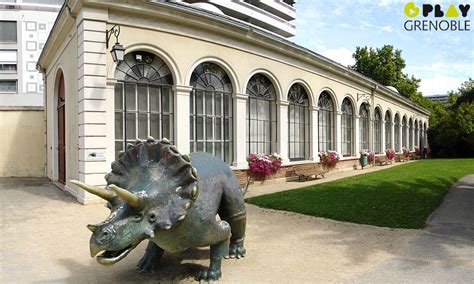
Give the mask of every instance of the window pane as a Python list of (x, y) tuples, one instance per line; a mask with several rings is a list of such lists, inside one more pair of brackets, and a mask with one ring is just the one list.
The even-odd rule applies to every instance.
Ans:
[(160, 99), (161, 88), (155, 87), (150, 87), (149, 90), (149, 94), (150, 111), (153, 112), (160, 112), (159, 97)]
[(123, 108), (123, 85), (121, 84), (116, 84), (115, 87), (115, 95), (114, 102), (116, 111), (117, 110), (122, 110)]
[(173, 108), (172, 107), (172, 96), (171, 89), (167, 87), (163, 87), (162, 90), (162, 105), (163, 103), (162, 109), (163, 107), (162, 111), (165, 113), (171, 113)]
[(127, 111), (131, 111), (136, 110), (136, 106), (135, 89), (135, 85), (133, 84), (126, 84), (125, 89), (125, 93), (126, 107)]
[(161, 138), (161, 135), (159, 134), (160, 122), (159, 115), (157, 114), (151, 114), (150, 117), (150, 136), (157, 138)]
[(215, 115), (221, 115), (222, 113), (221, 109), (222, 107), (222, 94), (215, 94), (215, 102), (214, 100), (215, 108)]
[(202, 117), (197, 117), (196, 120), (196, 139), (199, 140), (203, 140), (204, 136), (204, 122)]
[(123, 140), (123, 114), (120, 112), (115, 112), (115, 139), (118, 140)]
[(147, 115), (145, 114), (139, 114), (138, 117), (138, 130), (139, 128), (138, 134), (138, 138), (142, 139), (146, 139), (148, 136), (148, 122)]
[(197, 114), (203, 114), (204, 112), (204, 95), (202, 91), (196, 91), (195, 95), (196, 113)]
[(215, 118), (215, 126), (214, 131), (215, 137), (213, 138), (217, 141), (218, 140), (222, 140), (222, 131), (221, 133), (222, 122), (221, 118)]
[(137, 138), (136, 135), (136, 126), (135, 122), (136, 122), (134, 113), (126, 113), (126, 136), (127, 140), (133, 140)]
[(206, 139), (209, 140), (213, 140), (213, 125), (212, 118), (208, 118), (210, 117), (206, 118)]
[(15, 21), (0, 21), (0, 42), (4, 42), (13, 43), (17, 42), (17, 22)]
[(163, 122), (162, 127), (162, 133), (161, 137), (163, 138), (167, 138), (171, 141), (172, 140), (174, 136), (173, 129), (173, 120), (172, 115), (163, 115), (162, 118)]
[(208, 115), (212, 115), (213, 113), (213, 105), (212, 107), (213, 101), (213, 96), (211, 92), (206, 92), (206, 99), (205, 97), (206, 103), (206, 114)]
[(1, 81), (0, 82), (0, 93), (16, 93), (17, 91), (17, 81), (15, 80), (3, 80)]
[(0, 72), (5, 73), (16, 73), (17, 69), (17, 65), (15, 64), (0, 64)]
[(141, 111), (148, 111), (147, 92), (147, 86), (138, 85), (138, 110)]

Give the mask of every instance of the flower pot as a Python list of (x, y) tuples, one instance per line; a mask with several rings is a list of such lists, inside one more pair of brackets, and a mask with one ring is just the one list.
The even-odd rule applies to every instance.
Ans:
[(368, 156), (366, 155), (361, 155), (361, 157), (359, 159), (360, 164), (362, 168), (362, 169), (368, 165)]

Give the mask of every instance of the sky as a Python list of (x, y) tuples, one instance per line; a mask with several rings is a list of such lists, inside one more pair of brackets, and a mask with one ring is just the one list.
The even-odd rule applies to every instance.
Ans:
[(297, 35), (289, 40), (329, 58), (346, 66), (354, 63), (352, 55), (357, 46), (366, 46), (376, 48), (389, 44), (402, 51), (401, 55), (407, 65), (403, 72), (421, 79), (420, 90), (424, 96), (442, 94), (458, 89), (462, 82), (474, 77), (474, 0), (430, 1), (414, 1), (415, 5), (421, 8), (423, 4), (440, 4), (442, 10), (447, 11), (450, 4), (467, 4), (471, 6), (466, 17), (450, 18), (439, 18), (439, 20), (470, 20), (470, 31), (405, 31), (404, 24), (406, 20), (437, 20), (431, 15), (425, 18), (420, 14), (414, 18), (408, 18), (404, 12), (404, 6), (412, 0), (385, 0), (375, 1), (361, 0), (357, 1), (297, 0), (295, 6), (297, 15), (295, 23)]

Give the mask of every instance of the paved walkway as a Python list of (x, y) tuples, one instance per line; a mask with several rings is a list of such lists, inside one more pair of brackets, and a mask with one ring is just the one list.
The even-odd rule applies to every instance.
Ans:
[[(248, 204), (248, 220), (246, 246), (249, 255), (242, 260), (223, 260), (223, 274), (222, 283), (316, 283), (336, 282), (365, 283), (418, 283), (423, 282), (466, 283), (474, 281), (474, 237), (473, 230), (474, 174), (459, 181), (447, 196), (442, 206), (430, 218), (427, 230), (393, 229), (347, 223), (286, 212), (263, 209)], [(45, 180), (37, 179), (0, 179), (0, 250), (0, 283), (58, 282), (63, 283), (132, 283), (180, 282), (193, 283), (192, 275), (208, 263), (208, 249), (195, 249), (179, 254), (165, 254), (160, 272), (151, 276), (140, 275), (133, 269), (143, 252), (145, 243), (136, 248), (127, 258), (110, 267), (101, 266), (89, 256), (88, 241), (90, 234), (84, 225), (102, 221), (108, 214), (108, 210), (100, 205), (83, 206)]]
[(325, 178), (320, 178), (308, 181), (302, 182), (297, 181), (289, 182), (285, 182), (280, 180), (276, 181), (271, 180), (266, 180), (262, 182), (257, 182), (249, 187), (249, 189), (245, 196), (246, 198), (251, 197), (267, 194), (308, 186), (316, 184), (324, 183), (336, 180), (347, 177), (365, 174), (382, 170), (402, 165), (409, 163), (418, 162), (416, 161), (409, 161), (405, 162), (395, 162), (391, 164), (383, 166), (374, 166), (366, 167), (362, 170), (359, 166), (357, 170), (350, 169), (346, 169), (338, 171), (326, 173)]

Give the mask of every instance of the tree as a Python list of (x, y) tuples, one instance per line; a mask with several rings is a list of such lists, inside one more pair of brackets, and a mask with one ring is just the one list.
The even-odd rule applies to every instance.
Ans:
[(396, 49), (391, 45), (385, 45), (381, 48), (357, 47), (353, 57), (355, 60), (355, 64), (349, 67), (350, 68), (371, 78), (381, 84), (395, 87), (399, 92), (403, 96), (410, 98), (414, 96), (421, 96), (418, 90), (421, 80), (402, 72), (406, 65), (404, 60), (401, 55), (401, 50)]
[(449, 109), (445, 110), (444, 114), (438, 116), (438, 121), (428, 129), (428, 140), (432, 155), (436, 157), (474, 157), (474, 81), (470, 78), (462, 84), (458, 91), (459, 92), (457, 100)]

